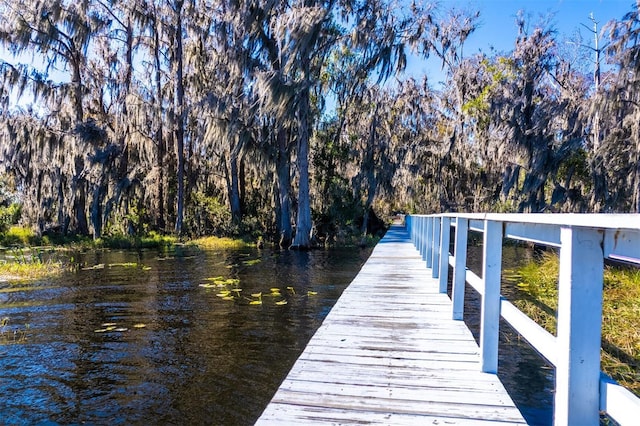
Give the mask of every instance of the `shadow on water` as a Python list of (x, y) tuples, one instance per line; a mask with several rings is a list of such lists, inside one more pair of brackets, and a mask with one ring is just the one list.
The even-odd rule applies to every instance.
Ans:
[[(353, 249), (303, 252), (247, 249), (238, 251), (157, 253), (153, 251), (97, 252), (80, 256), (79, 262), (93, 269), (82, 270), (54, 281), (36, 283), (18, 291), (8, 291), (10, 284), (2, 283), (0, 290), (0, 317), (10, 321), (1, 331), (6, 337), (15, 332), (24, 339), (0, 339), (0, 415), (2, 424), (240, 424), (252, 424), (262, 411), (299, 354), (342, 292), (368, 257), (370, 250)], [(217, 287), (199, 285), (213, 282), (214, 277), (238, 280), (239, 296), (232, 300), (223, 300)], [(262, 304), (250, 304), (256, 293), (261, 293)], [(280, 288), (280, 297), (273, 296), (270, 288)]]
[[(500, 331), (498, 363), (498, 376), (504, 385), (507, 391), (520, 410), (528, 424), (539, 426), (553, 425), (553, 403), (555, 383), (555, 371), (553, 366), (549, 363), (505, 321), (500, 319)], [(480, 313), (481, 297), (470, 285), (466, 285), (465, 292), (465, 308), (464, 321), (470, 329), (477, 343), (479, 344), (480, 328)], [(530, 254), (526, 248), (511, 245), (503, 246), (503, 268), (513, 268), (530, 258)], [(478, 275), (482, 276), (482, 245), (470, 244), (468, 248), (467, 259), (467, 267)], [(502, 282), (501, 293), (508, 298), (513, 291), (510, 283)], [(449, 285), (449, 295), (451, 295), (451, 285)]]

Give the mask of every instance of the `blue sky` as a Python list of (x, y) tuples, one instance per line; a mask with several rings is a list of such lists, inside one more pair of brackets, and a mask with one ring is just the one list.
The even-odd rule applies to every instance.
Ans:
[[(612, 19), (620, 19), (631, 10), (635, 0), (439, 0), (439, 14), (445, 16), (447, 10), (452, 8), (465, 10), (480, 11), (479, 27), (469, 38), (465, 46), (465, 55), (471, 55), (480, 51), (490, 54), (491, 46), (499, 52), (506, 53), (512, 50), (517, 34), (515, 19), (519, 10), (523, 10), (531, 27), (545, 20), (551, 22), (551, 27), (557, 31), (559, 38), (568, 37), (579, 30), (585, 42), (591, 42), (592, 35), (583, 25), (592, 26), (589, 16), (592, 12), (601, 27)], [(426, 73), (431, 87), (438, 87), (444, 78), (440, 62), (434, 58), (426, 62), (410, 56), (406, 75), (419, 78)], [(0, 59), (4, 59), (8, 56), (2, 47), (0, 47)], [(30, 57), (21, 60), (29, 62)], [(62, 79), (67, 77), (63, 74)]]
[[(465, 46), (465, 55), (470, 55), (481, 51), (489, 54), (492, 46), (499, 52), (508, 52), (512, 50), (517, 36), (516, 17), (519, 10), (523, 10), (531, 27), (547, 19), (560, 38), (568, 37), (579, 30), (584, 42), (591, 42), (592, 35), (583, 25), (593, 26), (589, 18), (591, 12), (601, 27), (611, 20), (620, 19), (631, 10), (635, 0), (444, 0), (440, 0), (439, 12), (444, 14), (447, 9), (454, 8), (460, 10), (480, 10), (479, 28), (469, 38)], [(435, 86), (444, 79), (438, 61), (431, 60), (426, 63), (412, 58), (407, 71), (410, 75), (417, 76), (427, 73), (431, 85)]]

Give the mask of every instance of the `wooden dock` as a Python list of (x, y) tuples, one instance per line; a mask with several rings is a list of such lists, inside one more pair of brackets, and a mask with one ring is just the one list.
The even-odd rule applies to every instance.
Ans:
[(479, 349), (464, 322), (451, 320), (451, 302), (448, 296), (438, 292), (438, 280), (433, 278), (402, 227), (394, 225), (376, 247), (358, 275), (344, 292), (293, 367), (256, 424), (261, 425), (306, 424), (466, 425), (485, 424), (527, 424), (495, 374), (480, 372)]

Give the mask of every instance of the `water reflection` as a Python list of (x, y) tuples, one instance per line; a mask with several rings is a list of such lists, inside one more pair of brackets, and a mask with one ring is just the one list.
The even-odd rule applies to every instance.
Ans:
[[(301, 351), (337, 298), (368, 257), (369, 251), (350, 249), (333, 251), (281, 252), (249, 250), (200, 253), (159, 253), (152, 251), (97, 252), (80, 256), (79, 262), (87, 266), (104, 264), (105, 268), (82, 270), (54, 282), (40, 282), (30, 290), (1, 293), (0, 316), (10, 318), (4, 333), (26, 332), (26, 339), (23, 343), (7, 341), (0, 345), (0, 415), (5, 424), (32, 424), (40, 422), (106, 424), (253, 424)], [(287, 305), (276, 305), (273, 297), (264, 296), (262, 305), (249, 305), (243, 297), (230, 302), (216, 296), (216, 289), (199, 287), (208, 277), (222, 276), (239, 279), (243, 295), (259, 292), (269, 294), (270, 287), (280, 287)], [(309, 289), (318, 294), (309, 296)]]

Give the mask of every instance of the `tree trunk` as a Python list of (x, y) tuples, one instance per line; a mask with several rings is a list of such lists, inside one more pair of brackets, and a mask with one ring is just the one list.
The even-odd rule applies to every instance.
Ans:
[(63, 177), (60, 166), (56, 167), (57, 190), (58, 206), (57, 225), (62, 233), (66, 235), (66, 230), (64, 227), (65, 221), (65, 217), (64, 186)]
[(635, 213), (640, 213), (640, 139), (638, 139), (636, 143), (636, 149), (634, 173), (634, 178), (633, 187), (634, 185), (633, 193), (633, 197), (634, 205), (631, 211)]
[(155, 217), (156, 226), (159, 230), (164, 231), (166, 226), (165, 217), (165, 199), (164, 194), (165, 188), (164, 183), (164, 160), (166, 153), (165, 141), (163, 135), (163, 130), (162, 102), (163, 104), (161, 73), (160, 48), (159, 32), (160, 34), (159, 21), (156, 17), (156, 21), (152, 27), (154, 40), (155, 83), (156, 94), (154, 100), (155, 104), (154, 107), (157, 122), (156, 137), (157, 152), (156, 165), (158, 169), (158, 177), (156, 190), (157, 204), (157, 209)]
[(297, 163), (299, 175), (298, 202), (298, 207), (296, 223), (296, 231), (294, 241), (292, 247), (299, 249), (307, 249), (311, 247), (311, 233), (312, 225), (310, 203), (309, 172), (309, 124), (310, 98), (309, 87), (304, 87), (300, 94), (300, 101), (298, 109), (298, 144)]
[(181, 13), (183, 4), (182, 0), (177, 0), (175, 3), (176, 23), (175, 32), (175, 43), (176, 79), (175, 83), (176, 87), (176, 122), (175, 131), (177, 147), (177, 183), (175, 231), (178, 235), (182, 234), (184, 215), (184, 173), (185, 169), (184, 144), (184, 124), (185, 120), (184, 101), (183, 68), (182, 24), (182, 17)]
[(363, 222), (361, 232), (363, 237), (366, 237), (368, 225), (369, 213), (375, 197), (377, 185), (375, 171), (375, 154), (377, 137), (378, 117), (378, 107), (376, 107), (372, 119), (369, 134), (370, 132), (365, 162), (367, 181), (367, 199), (364, 207)]
[(82, 178), (76, 184), (76, 193), (74, 201), (75, 227), (73, 230), (77, 233), (81, 235), (89, 235), (88, 224), (86, 214), (86, 183)]
[(102, 201), (105, 189), (103, 179), (101, 181), (94, 189), (92, 202), (91, 207), (91, 221), (93, 229), (93, 238), (97, 239), (101, 237), (102, 227), (102, 216), (103, 210), (102, 205)]
[(244, 157), (239, 160), (239, 188), (240, 206), (246, 206), (246, 170)]
[(278, 189), (278, 199), (279, 209), (277, 230), (279, 237), (279, 244), (281, 248), (287, 248), (291, 245), (292, 239), (291, 209), (290, 190), (290, 151), (288, 147), (288, 136), (287, 132), (283, 127), (279, 127), (277, 135), (277, 141), (278, 147), (276, 165)]
[(229, 197), (232, 219), (233, 223), (239, 224), (242, 218), (242, 213), (241, 209), (239, 185), (239, 170), (238, 166), (239, 158), (239, 148), (240, 144), (237, 140), (230, 155), (230, 172)]
[(72, 101), (73, 105), (76, 124), (84, 122), (84, 118), (82, 102), (82, 82), (80, 58), (78, 58), (79, 54), (75, 51), (73, 60), (70, 63), (72, 70), (71, 82), (72, 84)]

